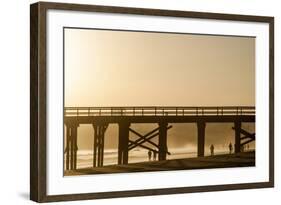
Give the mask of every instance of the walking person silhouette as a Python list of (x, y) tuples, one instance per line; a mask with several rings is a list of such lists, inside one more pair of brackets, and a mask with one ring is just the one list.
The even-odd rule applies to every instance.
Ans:
[(210, 149), (211, 156), (215, 155), (214, 154), (214, 146), (215, 145), (211, 144)]
[(157, 153), (155, 149), (153, 152), (153, 160), (156, 161), (156, 159)]
[(148, 158), (150, 162), (151, 160), (152, 153), (150, 149), (148, 152)]
[(233, 146), (231, 142), (230, 141), (229, 148), (229, 154), (232, 154)]

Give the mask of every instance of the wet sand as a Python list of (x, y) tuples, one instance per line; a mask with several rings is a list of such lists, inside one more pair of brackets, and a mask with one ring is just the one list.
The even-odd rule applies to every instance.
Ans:
[(67, 171), (64, 172), (65, 176), (83, 175), (98, 174), (122, 173), (135, 172), (161, 171), (181, 170), (202, 169), (217, 168), (240, 167), (244, 167), (255, 166), (255, 151), (247, 152), (236, 154), (227, 154), (211, 156), (191, 158), (181, 159), (177, 159), (161, 161), (154, 161), (137, 163), (133, 163), (126, 165), (110, 165), (101, 167), (93, 168), (94, 167), (87, 168), (83, 168), (75, 170)]

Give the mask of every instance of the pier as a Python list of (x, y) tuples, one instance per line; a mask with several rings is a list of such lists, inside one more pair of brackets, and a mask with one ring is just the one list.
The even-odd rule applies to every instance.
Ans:
[[(66, 157), (65, 170), (77, 170), (77, 152), (78, 148), (77, 143), (79, 125), (84, 124), (92, 125), (94, 131), (93, 144), (93, 167), (103, 167), (105, 134), (107, 129), (110, 124), (118, 124), (118, 165), (128, 165), (129, 151), (138, 147), (157, 152), (159, 161), (164, 161), (169, 153), (167, 142), (167, 131), (172, 128), (172, 123), (195, 123), (197, 126), (197, 153), (198, 157), (204, 157), (205, 137), (205, 132), (206, 126), (210, 123), (233, 123), (233, 129), (235, 133), (235, 143), (234, 150), (236, 154), (241, 153), (241, 147), (255, 140), (255, 133), (252, 133), (242, 128), (242, 123), (255, 123), (255, 107), (249, 106), (226, 106), (222, 107), (65, 107), (64, 112), (64, 122), (66, 129), (66, 150), (65, 148)], [(158, 127), (146, 133), (140, 133), (129, 126), (136, 123), (153, 123), (158, 124)], [(135, 140), (130, 139), (129, 134), (132, 133), (139, 138)], [(158, 138), (158, 144), (152, 141), (153, 138)], [(145, 145), (150, 143), (150, 146)]]

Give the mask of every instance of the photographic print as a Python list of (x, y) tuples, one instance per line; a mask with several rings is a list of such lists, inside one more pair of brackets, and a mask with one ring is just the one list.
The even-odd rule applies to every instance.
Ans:
[(37, 202), (46, 202), (154, 195), (274, 187), (274, 17), (212, 13), (91, 5), (38, 2), (30, 6), (30, 199)]
[(255, 36), (232, 36), (214, 35), (116, 30), (106, 30), (90, 28), (66, 28), (64, 30), (64, 165), (64, 176), (115, 173), (222, 168), (255, 166)]

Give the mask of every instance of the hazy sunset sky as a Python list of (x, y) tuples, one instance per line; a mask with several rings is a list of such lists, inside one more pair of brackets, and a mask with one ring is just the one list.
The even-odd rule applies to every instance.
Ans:
[(65, 29), (65, 106), (151, 106), (158, 105), (167, 106), (234, 105), (255, 105), (255, 39), (248, 37), (233, 37), (202, 35), (155, 33), (147, 32), (112, 31), (84, 29)]
[[(65, 105), (74, 107), (81, 106), (182, 106), (215, 106), (232, 105), (237, 106), (242, 105), (255, 106), (255, 38), (245, 37), (240, 37), (160, 33), (98, 30), (88, 29), (65, 29)], [(169, 147), (195, 147), (197, 137), (195, 124), (176, 124), (168, 133), (168, 141)], [(208, 124), (206, 128), (206, 147), (213, 143), (223, 146), (227, 145), (233, 138), (232, 124), (223, 125), (215, 124)], [(91, 125), (81, 125), (78, 130), (78, 149), (92, 149), (93, 139), (93, 129)], [(118, 130), (116, 125), (110, 125), (106, 132), (105, 143), (105, 148), (117, 148)], [(157, 125), (131, 125), (141, 132), (148, 132)], [(252, 124), (249, 129), (254, 130)]]

